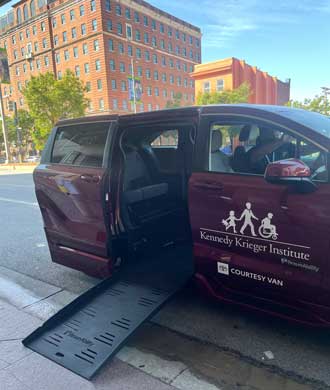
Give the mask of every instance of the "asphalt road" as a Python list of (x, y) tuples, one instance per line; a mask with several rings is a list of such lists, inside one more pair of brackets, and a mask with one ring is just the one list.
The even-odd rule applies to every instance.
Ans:
[[(276, 319), (259, 316), (234, 307), (229, 307), (206, 301), (191, 288), (187, 288), (157, 314), (153, 321), (196, 339), (209, 342), (224, 350), (234, 351), (243, 361), (252, 361), (258, 364), (271, 366), (271, 369), (309, 384), (314, 388), (330, 388), (330, 331), (323, 331), (298, 327)], [(95, 284), (96, 280), (76, 271), (51, 263), (50, 257), (43, 231), (41, 215), (36, 203), (31, 174), (19, 174), (15, 175), (0, 175), (0, 265), (78, 294)], [(271, 351), (275, 358), (269, 360), (265, 355), (265, 351)]]

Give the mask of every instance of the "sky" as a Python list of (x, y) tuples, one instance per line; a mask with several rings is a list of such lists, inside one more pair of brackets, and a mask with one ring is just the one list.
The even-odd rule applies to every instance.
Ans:
[[(299, 100), (312, 97), (320, 92), (322, 86), (330, 87), (330, 0), (188, 0), (184, 1), (154, 0), (148, 0), (153, 5), (201, 28), (202, 34), (202, 62), (208, 62), (229, 57), (235, 57), (246, 60), (248, 64), (255, 66), (282, 80), (291, 79), (291, 98)], [(0, 15), (10, 8), (10, 3), (0, 8)]]

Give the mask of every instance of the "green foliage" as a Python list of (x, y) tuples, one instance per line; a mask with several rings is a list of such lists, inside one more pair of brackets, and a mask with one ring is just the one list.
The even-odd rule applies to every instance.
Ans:
[(247, 103), (250, 93), (250, 86), (247, 82), (243, 82), (238, 88), (231, 90), (226, 90), (221, 92), (217, 92), (201, 93), (197, 96), (197, 102), (196, 100), (197, 105), (218, 104), (230, 104)]
[(166, 104), (166, 108), (177, 108), (182, 106), (182, 93), (180, 92), (175, 94), (174, 95), (172, 100), (168, 100)]
[(328, 94), (324, 94), (322, 95), (317, 95), (313, 98), (312, 99), (308, 98), (304, 99), (305, 100), (301, 102), (299, 101), (294, 101), (292, 100), (286, 104), (288, 106), (296, 108), (299, 108), (320, 113), (324, 115), (330, 116), (330, 100), (327, 95)]
[(28, 106), (30, 115), (34, 122), (34, 129), (32, 137), (37, 149), (42, 149), (47, 138), (52, 128), (59, 119), (72, 118), (83, 116), (89, 100), (84, 97), (85, 88), (83, 84), (69, 69), (65, 74), (62, 79), (58, 80), (55, 78), (54, 74), (49, 72), (32, 78), (23, 92), (25, 98)]

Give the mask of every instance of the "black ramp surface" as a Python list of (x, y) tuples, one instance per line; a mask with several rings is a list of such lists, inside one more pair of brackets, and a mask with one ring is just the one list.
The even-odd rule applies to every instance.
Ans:
[(146, 320), (158, 311), (165, 302), (186, 284), (193, 272), (191, 248), (183, 247), (165, 251), (160, 255), (129, 265), (114, 277), (103, 281), (79, 297), (61, 310), (25, 339), (23, 341), (24, 345), (87, 379), (91, 379), (98, 369), (122, 347), (129, 336)]

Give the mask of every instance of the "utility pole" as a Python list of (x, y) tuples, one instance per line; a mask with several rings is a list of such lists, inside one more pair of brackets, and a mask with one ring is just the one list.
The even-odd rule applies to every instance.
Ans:
[(7, 162), (11, 162), (10, 153), (8, 141), (8, 136), (7, 127), (6, 127), (4, 111), (3, 100), (2, 94), (1, 83), (0, 84), (0, 112), (2, 124), (2, 129), (5, 147), (6, 159)]
[(136, 98), (135, 81), (134, 66), (134, 62), (132, 58), (131, 60), (131, 64), (132, 76), (133, 92), (133, 97), (134, 113), (138, 112), (137, 111), (136, 104)]

